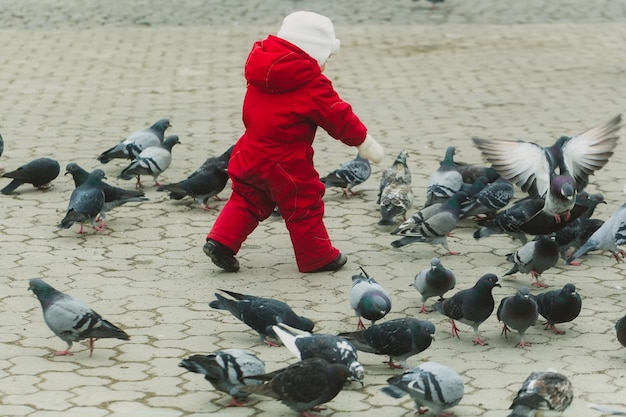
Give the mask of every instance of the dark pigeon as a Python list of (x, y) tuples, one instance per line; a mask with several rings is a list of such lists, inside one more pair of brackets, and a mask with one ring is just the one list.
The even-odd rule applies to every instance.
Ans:
[(556, 334), (563, 334), (566, 332), (557, 329), (555, 324), (570, 322), (577, 318), (581, 310), (582, 302), (574, 284), (568, 282), (562, 289), (547, 291), (539, 294), (535, 297), (538, 307), (539, 314), (546, 319), (545, 328), (550, 329)]
[(231, 396), (231, 400), (227, 406), (243, 406), (246, 399), (250, 394), (239, 389), (244, 386), (261, 385), (261, 381), (246, 378), (246, 377), (265, 374), (265, 363), (257, 357), (251, 351), (240, 349), (227, 349), (204, 355), (193, 355), (181, 361), (179, 366), (184, 368), (191, 372), (204, 375), (204, 377), (214, 388)]
[(562, 229), (554, 233), (554, 240), (558, 247), (561, 258), (565, 260), (585, 243), (593, 233), (601, 227), (604, 221), (599, 219), (591, 218), (598, 204), (602, 203), (607, 204), (601, 193), (588, 194), (584, 191), (578, 194), (579, 197), (586, 195), (589, 205), (587, 209), (581, 216), (577, 218), (571, 223)]
[(152, 146), (159, 146), (163, 143), (165, 131), (171, 126), (169, 120), (165, 118), (159, 120), (149, 127), (132, 133), (125, 139), (113, 147), (101, 153), (97, 158), (101, 163), (105, 164), (114, 159), (134, 159), (146, 148)]
[(43, 310), (44, 319), (49, 328), (60, 338), (67, 343), (67, 348), (63, 351), (54, 352), (56, 356), (71, 355), (70, 350), (74, 342), (82, 340), (89, 339), (88, 345), (91, 357), (94, 347), (94, 339), (113, 338), (124, 340), (131, 339), (123, 330), (104, 319), (97, 313), (81, 301), (67, 294), (60, 292), (39, 278), (34, 278), (29, 281), (29, 289), (36, 295), (40, 302)]
[(616, 323), (615, 327), (618, 341), (622, 344), (622, 346), (626, 347), (626, 314), (625, 316), (619, 319)]
[(213, 156), (206, 159), (201, 166), (196, 169), (188, 178), (192, 177), (203, 172), (213, 172), (216, 168), (225, 169), (224, 167), (228, 165), (233, 150), (235, 145), (231, 145), (228, 149), (218, 156)]
[(285, 303), (281, 301), (273, 299), (240, 294), (232, 291), (220, 290), (234, 298), (234, 300), (226, 298), (218, 293), (215, 293), (217, 300), (211, 301), (208, 305), (215, 309), (229, 310), (233, 315), (258, 333), (260, 341), (271, 346), (278, 346), (267, 340), (267, 337), (277, 338), (271, 326), (283, 323), (291, 327), (309, 332), (313, 330), (314, 324), (311, 320), (305, 317), (296, 315), (294, 311)]
[(498, 320), (503, 322), (503, 328), (502, 333), (508, 338), (507, 334), (511, 329), (517, 331), (520, 336), (520, 340), (516, 347), (525, 347), (529, 345), (525, 340), (525, 331), (536, 323), (538, 316), (538, 307), (536, 301), (531, 295), (528, 287), (522, 286), (515, 295), (506, 297), (502, 299), (497, 312), (497, 316)]
[(355, 159), (340, 165), (340, 167), (334, 170), (324, 177), (319, 179), (324, 183), (326, 188), (339, 187), (343, 189), (343, 194), (347, 199), (351, 195), (360, 193), (352, 191), (352, 188), (363, 183), (371, 176), (371, 168), (369, 160), (361, 157), (357, 152)]
[(427, 185), (426, 194), (426, 200), (424, 206), (427, 207), (437, 203), (446, 202), (449, 198), (460, 190), (463, 183), (463, 179), (454, 162), (455, 147), (451, 146), (446, 149), (445, 157), (440, 163), (440, 167), (430, 175)]
[(156, 179), (170, 166), (172, 159), (172, 149), (175, 144), (180, 144), (179, 137), (175, 135), (171, 135), (166, 138), (161, 145), (147, 147), (124, 169), (118, 177), (125, 180), (130, 180), (135, 175), (137, 179), (136, 188), (142, 187), (140, 179), (140, 175), (151, 175), (157, 186), (163, 185)]
[(551, 371), (545, 372), (534, 372), (529, 375), (523, 383), (515, 398), (510, 406), (511, 412), (507, 417), (533, 417), (539, 411), (548, 410), (558, 412), (562, 412), (568, 408), (572, 402), (574, 397), (573, 390), (571, 383), (563, 374)]
[(9, 184), (0, 190), (1, 194), (11, 194), (17, 188), (25, 183), (29, 183), (41, 190), (47, 190), (50, 186), (50, 182), (57, 178), (60, 172), (60, 165), (56, 160), (48, 158), (38, 158), (23, 165), (16, 170), (4, 173), (1, 177), (13, 179)]
[(479, 326), (491, 315), (495, 307), (495, 302), (492, 293), (494, 287), (501, 287), (495, 274), (486, 274), (480, 278), (472, 288), (462, 290), (458, 292), (451, 297), (437, 302), (434, 306), (437, 311), (449, 318), (452, 325), (452, 334), (459, 338), (459, 330), (455, 324), (455, 320), (470, 326), (473, 328), (474, 336), (473, 343), (481, 345), (487, 344), (480, 338), (478, 330)]
[(535, 280), (531, 285), (539, 287), (547, 287), (547, 285), (538, 280), (542, 273), (555, 265), (559, 259), (559, 253), (557, 245), (551, 238), (544, 236), (539, 236), (538, 238), (525, 244), (515, 252), (507, 254), (507, 261), (514, 263), (510, 270), (504, 274), (505, 276), (513, 274), (517, 272), (524, 273), (529, 273)]
[[(379, 355), (387, 355), (391, 358), (388, 363), (391, 368), (400, 368), (407, 369), (407, 359), (427, 349), (431, 344), (434, 338), (435, 328), (434, 323), (408, 317), (396, 319), (373, 325), (367, 329), (355, 332), (342, 333), (338, 335), (351, 341), (358, 350)], [(394, 361), (399, 362), (399, 367)]]
[[(499, 178), (497, 181), (487, 184), (476, 193), (471, 195), (466, 203), (462, 205), (460, 218), (483, 215), (491, 215), (509, 204), (514, 195), (514, 188), (512, 184), (506, 180)], [(486, 181), (487, 177), (483, 176), (481, 181)]]
[(415, 276), (413, 286), (421, 295), (421, 306), (420, 313), (428, 313), (425, 307), (425, 303), (428, 298), (436, 296), (442, 299), (444, 294), (455, 287), (456, 283), (456, 276), (453, 271), (443, 266), (437, 257), (431, 259), (429, 268), (424, 269)]
[(97, 225), (96, 222), (103, 209), (105, 198), (102, 183), (102, 179), (106, 178), (103, 170), (97, 169), (89, 174), (86, 182), (74, 189), (71, 194), (66, 214), (57, 227), (67, 229), (71, 227), (74, 223), (78, 222), (80, 226), (78, 233), (83, 233), (83, 226), (85, 222), (90, 222), (95, 232), (104, 230), (103, 225)]
[(456, 169), (462, 174), (463, 183), (468, 184), (472, 184), (481, 176), (487, 177), (489, 183), (495, 182), (500, 176), (494, 168), (481, 165), (471, 164), (455, 161)]
[(361, 268), (362, 273), (357, 275), (352, 276), (352, 284), (349, 293), (349, 297), (350, 307), (354, 310), (357, 317), (358, 317), (357, 330), (366, 328), (365, 327), (361, 318), (370, 319), (372, 326), (378, 320), (382, 319), (391, 309), (391, 295), (373, 278), (369, 277), (365, 271)]
[[(0, 137), (0, 157), (2, 156), (4, 149), (4, 141), (1, 134)], [(0, 168), (0, 173), (2, 173), (6, 170), (4, 168)]]

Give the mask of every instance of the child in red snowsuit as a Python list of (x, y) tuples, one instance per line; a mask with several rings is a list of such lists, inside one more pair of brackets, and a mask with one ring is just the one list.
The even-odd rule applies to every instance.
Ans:
[(250, 233), (278, 207), (290, 235), (299, 271), (304, 272), (333, 271), (342, 267), (347, 259), (331, 242), (323, 222), (324, 204), (322, 198), (326, 189), (313, 165), (313, 142), (317, 127), (321, 127), (331, 136), (348, 145), (358, 147), (361, 156), (377, 163), (385, 156), (382, 147), (368, 134), (366, 128), (353, 112), (351, 106), (340, 98), (333, 88), (329, 79), (322, 74), (328, 57), (339, 49), (332, 22), (328, 18), (312, 12), (295, 12), (285, 18), (278, 33), (254, 44), (245, 65), (247, 89), (243, 105), (244, 134), (236, 143), (228, 165), (228, 173), (232, 183), (232, 193), (207, 236), (203, 250), (218, 267), (230, 272), (239, 271), (239, 263), (234, 256)]

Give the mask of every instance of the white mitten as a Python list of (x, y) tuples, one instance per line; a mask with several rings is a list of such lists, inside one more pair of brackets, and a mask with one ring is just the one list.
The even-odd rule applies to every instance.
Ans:
[(375, 164), (381, 162), (385, 154), (383, 148), (371, 135), (367, 134), (366, 138), (361, 145), (357, 146), (360, 156), (369, 160)]

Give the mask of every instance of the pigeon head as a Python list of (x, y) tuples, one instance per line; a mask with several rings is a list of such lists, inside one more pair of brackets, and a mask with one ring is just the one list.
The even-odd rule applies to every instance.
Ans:
[(550, 186), (553, 193), (562, 197), (570, 201), (574, 199), (576, 192), (576, 185), (574, 180), (572, 176), (568, 175), (558, 175), (553, 178)]
[(349, 368), (350, 376), (351, 374), (350, 380), (355, 381), (361, 382), (361, 386), (363, 386), (363, 380), (365, 375), (365, 371), (363, 366), (358, 362), (354, 361), (350, 364)]
[(525, 299), (528, 299), (530, 296), (530, 291), (528, 287), (524, 286), (523, 286), (519, 288), (518, 293), (519, 296)]
[(166, 138), (165, 139), (163, 143), (163, 147), (171, 151), (174, 145), (179, 144), (181, 144), (177, 135), (171, 135)]
[(167, 128), (171, 127), (171, 125), (169, 119), (165, 118), (163, 118), (154, 123), (152, 126), (153, 129), (164, 132)]
[(397, 163), (404, 165), (406, 165), (408, 156), (408, 152), (404, 149), (400, 151), (396, 158), (394, 162), (394, 164)]
[(577, 294), (576, 288), (574, 284), (570, 283), (566, 283), (568, 284), (565, 284), (562, 290), (562, 294), (563, 293), (568, 297), (575, 297)]
[(494, 274), (489, 273), (485, 275), (480, 278), (476, 284), (476, 286), (482, 288), (486, 289), (490, 291), (495, 287), (501, 287), (501, 286), (498, 282), (498, 277)]
[(65, 175), (74, 173), (80, 171), (81, 167), (77, 164), (72, 162), (66, 165), (66, 171)]
[(28, 290), (32, 291), (37, 297), (44, 306), (50, 304), (50, 299), (55, 295), (59, 293), (57, 290), (39, 278), (32, 278), (29, 282)]
[(96, 169), (90, 173), (87, 179), (87, 183), (92, 184), (90, 185), (96, 184), (102, 180), (102, 179), (106, 179), (106, 175), (104, 171), (101, 169)]
[(421, 340), (426, 341), (430, 346), (430, 342), (435, 339), (435, 326), (432, 322), (423, 320), (417, 320), (415, 321), (411, 321), (409, 325), (411, 329), (411, 333)]
[(454, 163), (455, 146), (449, 146), (446, 150), (444, 158), (440, 163), (440, 165), (453, 165)]

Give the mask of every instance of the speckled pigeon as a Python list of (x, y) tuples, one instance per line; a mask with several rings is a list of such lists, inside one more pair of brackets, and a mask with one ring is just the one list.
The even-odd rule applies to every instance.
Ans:
[(36, 295), (40, 302), (43, 310), (44, 319), (49, 328), (60, 338), (67, 343), (67, 348), (63, 351), (54, 352), (56, 356), (71, 355), (70, 350), (74, 341), (89, 339), (88, 345), (91, 357), (93, 352), (95, 339), (106, 338), (114, 338), (124, 340), (131, 339), (123, 330), (104, 319), (97, 313), (81, 301), (67, 294), (60, 292), (39, 278), (34, 278), (29, 281), (29, 289)]
[(408, 152), (403, 149), (398, 154), (391, 166), (383, 170), (381, 176), (381, 181), (380, 181), (378, 197), (376, 204), (381, 204), (381, 198), (384, 189), (397, 179), (401, 179), (403, 183), (410, 185), (412, 181), (412, 176), (407, 164)]
[(379, 389), (384, 393), (394, 398), (400, 398), (408, 394), (414, 400), (417, 410), (416, 414), (422, 414), (429, 411), (435, 415), (442, 416), (441, 412), (459, 404), (464, 394), (464, 382), (458, 373), (450, 367), (434, 362), (424, 362), (416, 367), (405, 371), (400, 375), (387, 379), (388, 386)]
[(65, 216), (57, 227), (67, 229), (71, 227), (74, 223), (78, 222), (80, 226), (78, 233), (83, 233), (83, 227), (85, 222), (90, 222), (95, 232), (104, 230), (103, 225), (97, 225), (96, 222), (103, 209), (105, 198), (102, 183), (102, 179), (106, 178), (103, 170), (97, 169), (89, 174), (87, 180), (81, 185), (77, 187), (72, 191)]
[(444, 202), (460, 190), (463, 183), (463, 179), (454, 162), (455, 147), (451, 146), (446, 149), (444, 159), (440, 162), (440, 166), (436, 171), (432, 172), (427, 183), (425, 207), (438, 203)]
[(626, 347), (626, 314), (625, 316), (619, 319), (616, 323), (615, 327), (618, 341), (622, 344), (622, 346)]
[(403, 178), (396, 178), (382, 190), (379, 207), (381, 219), (379, 220), (378, 225), (392, 225), (396, 223), (396, 219), (399, 218), (406, 221), (406, 213), (413, 205), (414, 196), (410, 184), (405, 182)]
[(25, 183), (29, 183), (41, 190), (47, 190), (50, 186), (50, 182), (57, 178), (60, 172), (60, 165), (56, 160), (49, 158), (37, 158), (27, 163), (12, 171), (4, 173), (1, 177), (13, 179), (10, 183), (0, 190), (1, 194), (11, 194), (17, 188)]
[(152, 175), (156, 186), (163, 185), (156, 179), (170, 166), (172, 159), (172, 149), (175, 144), (180, 144), (179, 137), (175, 135), (171, 135), (166, 138), (161, 145), (147, 147), (124, 169), (118, 177), (125, 180), (130, 180), (135, 175), (137, 179), (136, 188), (142, 187), (140, 179), (140, 175)]
[(453, 271), (443, 266), (439, 259), (435, 257), (430, 260), (430, 267), (422, 270), (415, 276), (413, 286), (421, 295), (421, 306), (420, 313), (428, 313), (425, 307), (425, 303), (428, 298), (436, 296), (442, 299), (444, 294), (455, 287), (456, 283), (456, 276)]
[(538, 307), (539, 314), (546, 319), (545, 325), (545, 329), (551, 329), (556, 334), (563, 334), (566, 332), (557, 329), (555, 324), (569, 322), (577, 318), (581, 310), (582, 302), (574, 284), (568, 283), (561, 289), (546, 291), (535, 296)]
[(357, 317), (358, 317), (357, 330), (366, 328), (365, 327), (361, 318), (369, 319), (372, 324), (386, 316), (391, 309), (392, 304), (390, 294), (373, 278), (369, 277), (362, 267), (361, 269), (362, 273), (352, 276), (352, 284), (349, 293), (349, 297), (350, 307), (354, 310)]
[(276, 299), (258, 297), (251, 295), (245, 295), (231, 291), (219, 290), (234, 298), (234, 300), (229, 299), (215, 292), (217, 300), (211, 301), (208, 305), (215, 309), (222, 309), (230, 311), (233, 315), (258, 333), (260, 341), (270, 346), (277, 346), (276, 344), (269, 341), (267, 337), (277, 338), (271, 327), (280, 323), (284, 323), (291, 327), (309, 332), (313, 330), (314, 324), (311, 320), (305, 317), (296, 315), (294, 311), (285, 303)]
[(538, 307), (536, 301), (531, 295), (527, 286), (521, 286), (515, 295), (503, 298), (497, 310), (497, 316), (498, 320), (503, 322), (503, 328), (502, 333), (507, 338), (508, 331), (515, 330), (520, 334), (520, 340), (516, 347), (525, 347), (529, 345), (525, 340), (525, 331), (536, 323), (538, 316)]
[(343, 189), (343, 194), (347, 199), (351, 195), (360, 193), (352, 191), (352, 188), (363, 183), (371, 176), (371, 166), (369, 160), (361, 157), (357, 152), (356, 157), (351, 161), (341, 164), (340, 167), (334, 170), (324, 177), (320, 178), (320, 181), (324, 183), (326, 188), (339, 187)]
[(248, 350), (234, 348), (218, 351), (205, 355), (196, 354), (188, 357), (180, 362), (179, 366), (184, 368), (193, 373), (203, 374), (205, 379), (216, 389), (231, 396), (231, 400), (227, 406), (243, 406), (246, 399), (250, 394), (239, 389), (244, 386), (260, 385), (263, 382), (245, 377), (265, 374), (265, 363)]
[(125, 139), (116, 145), (100, 154), (97, 158), (101, 163), (105, 164), (114, 159), (134, 159), (146, 148), (152, 146), (159, 146), (163, 143), (165, 131), (171, 126), (169, 120), (165, 118), (159, 120), (149, 127), (132, 133)]
[(478, 330), (480, 324), (487, 320), (492, 313), (495, 307), (495, 302), (492, 293), (494, 287), (502, 287), (498, 282), (498, 277), (493, 274), (486, 274), (480, 278), (472, 288), (466, 289), (459, 291), (451, 297), (434, 304), (435, 310), (448, 317), (452, 326), (452, 335), (459, 338), (459, 330), (455, 324), (455, 320), (472, 327), (474, 334), (473, 343), (481, 345), (487, 344), (480, 338)]
[(562, 412), (568, 408), (572, 402), (574, 397), (573, 390), (571, 383), (563, 374), (551, 371), (545, 372), (533, 372), (527, 377), (510, 406), (511, 412), (507, 417), (533, 417), (538, 411), (549, 410), (557, 412)]
[(544, 236), (540, 236), (534, 240), (525, 244), (520, 248), (514, 252), (506, 255), (508, 261), (514, 263), (509, 271), (504, 274), (505, 276), (513, 274), (517, 272), (528, 273), (536, 280), (531, 285), (539, 287), (547, 287), (547, 285), (538, 280), (542, 273), (555, 265), (559, 259), (559, 253), (557, 245), (551, 238)]

